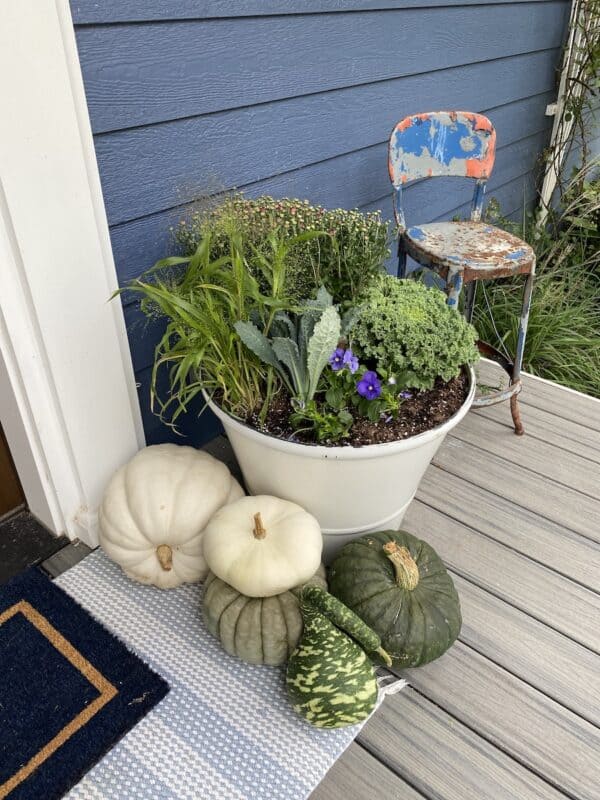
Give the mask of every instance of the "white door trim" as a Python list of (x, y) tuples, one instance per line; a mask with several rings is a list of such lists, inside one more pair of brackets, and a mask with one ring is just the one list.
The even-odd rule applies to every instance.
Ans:
[(129, 349), (120, 303), (108, 302), (117, 282), (68, 0), (4, 0), (0, 5), (0, 98), (3, 123), (0, 129), (0, 416), (30, 508), (49, 528), (95, 545), (97, 541), (96, 512), (105, 485), (112, 472), (145, 443)]

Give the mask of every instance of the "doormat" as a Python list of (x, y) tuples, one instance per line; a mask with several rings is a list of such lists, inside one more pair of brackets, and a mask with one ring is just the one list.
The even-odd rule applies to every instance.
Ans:
[(225, 653), (218, 641), (207, 632), (201, 617), (201, 585), (187, 585), (166, 591), (133, 582), (98, 550), (56, 579), (61, 586), (139, 654), (168, 681), (171, 690), (165, 700), (98, 763), (68, 795), (68, 800), (281, 800), (305, 800), (360, 730), (360, 726), (336, 730), (319, 730), (311, 727), (295, 713), (286, 694), (284, 669), (249, 665)]
[(128, 731), (168, 692), (168, 685), (63, 591), (33, 567), (0, 587), (0, 800), (54, 800), (61, 797)]

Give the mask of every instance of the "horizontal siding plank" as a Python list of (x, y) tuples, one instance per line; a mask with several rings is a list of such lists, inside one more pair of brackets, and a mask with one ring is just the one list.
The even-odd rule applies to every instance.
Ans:
[(309, 800), (364, 800), (374, 793), (382, 800), (396, 798), (403, 800), (423, 800), (423, 796), (411, 788), (407, 783), (358, 744), (352, 743), (334, 764), (321, 783), (310, 796)]
[[(527, 437), (552, 444), (560, 448), (600, 464), (600, 430), (595, 430), (564, 419), (559, 422), (555, 415), (528, 404), (521, 404), (521, 414)], [(505, 405), (498, 404), (487, 408), (474, 409), (473, 413), (488, 419), (493, 420), (509, 430), (514, 431), (513, 423)]]
[[(363, 11), (484, 4), (485, 0), (238, 0), (234, 3), (230, 0), (105, 0), (101, 3), (96, 0), (71, 0), (72, 19), (78, 24), (177, 20), (178, 19), (202, 19), (295, 14), (329, 13), (355, 11)], [(501, 0), (505, 3), (523, 2), (525, 0)], [(547, 0), (528, 0), (536, 2), (544, 2)]]
[[(458, 641), (446, 654), (436, 661), (418, 669), (410, 669), (403, 673), (414, 687), (426, 697), (530, 769), (577, 800), (597, 800), (600, 780), (600, 730), (593, 725)], [(497, 796), (522, 797), (511, 792)]]
[[(457, 575), (452, 575), (460, 598), (463, 619), (460, 640), (494, 662), (593, 724), (600, 727), (600, 657), (517, 609), (493, 596)], [(574, 669), (578, 675), (574, 680)]]
[[(443, 106), (466, 107), (488, 113), (498, 131), (499, 145), (504, 146), (548, 126), (549, 120), (543, 114), (551, 99), (554, 69), (559, 51), (550, 51), (447, 71), (443, 83), (436, 74), (414, 76), (383, 84), (362, 86), (137, 129), (96, 136), (95, 143), (109, 224), (113, 225), (188, 202), (212, 189), (239, 187), (361, 149), (384, 143), (379, 179), (388, 182), (386, 149), (389, 132), (400, 117), (410, 110)], [(241, 138), (240, 131), (252, 131)], [(402, 106), (398, 108), (398, 97), (402, 97)]]
[[(383, 218), (391, 219), (391, 189), (386, 167), (386, 144), (379, 145), (266, 180), (245, 188), (246, 196), (255, 197), (264, 194), (297, 197), (332, 208), (339, 207), (363, 207), (384, 193), (386, 203), (377, 201), (376, 207), (384, 211)], [(190, 209), (183, 207), (111, 228), (111, 238), (120, 285), (139, 275), (173, 248), (170, 230)], [(453, 211), (457, 202), (470, 202), (474, 185), (470, 180), (441, 178), (433, 182), (421, 182), (408, 187), (405, 193), (407, 218), (427, 221)], [(548, 133), (548, 129), (498, 150), (496, 167), (489, 184), (489, 196), (495, 196), (498, 188), (526, 174), (535, 164), (539, 151), (547, 143)], [(520, 206), (523, 199), (522, 183), (517, 199)]]
[[(78, 28), (77, 39), (93, 130), (99, 132), (179, 118), (392, 78), (561, 46), (568, 4), (565, 0), (555, 0), (546, 3), (415, 9), (323, 15), (155, 23)], [(424, 47), (424, 31), (431, 32)], [(248, 133), (242, 130), (240, 140)]]
[(600, 511), (600, 501), (536, 474), (509, 460), (487, 452), (466, 442), (451, 437), (445, 443), (434, 459), (434, 463), (447, 472), (465, 479), (485, 489), (504, 496), (512, 502), (560, 525), (564, 524), (574, 531), (596, 542), (600, 541), (600, 531), (598, 527), (598, 515)]
[(500, 493), (495, 494), (454, 475), (450, 477), (446, 472), (435, 467), (430, 467), (419, 488), (418, 496), (424, 503), (517, 552), (522, 554), (596, 592), (600, 591), (600, 545), (571, 531), (565, 526), (540, 517), (527, 509), (520, 507), (516, 513), (514, 503)]
[[(505, 182), (496, 182), (497, 175), (493, 175), (487, 189), (487, 197), (484, 208), (492, 198), (499, 203), (503, 214), (509, 218), (525, 205), (528, 209), (537, 196), (537, 192), (532, 184), (532, 177), (531, 172), (524, 172)], [(471, 192), (454, 192), (450, 195), (447, 190), (446, 195), (449, 199), (447, 205), (452, 205), (453, 207), (434, 217), (433, 221), (457, 217), (468, 218), (470, 210), (470, 204)], [(382, 218), (387, 219), (393, 218), (392, 196), (388, 193), (383, 197), (361, 207), (361, 211), (381, 210)], [(425, 219), (425, 214), (410, 212), (410, 218), (419, 219)], [(465, 202), (458, 206), (454, 206), (455, 202), (462, 198)], [(438, 181), (450, 180), (442, 178)]]
[[(203, 405), (202, 399), (198, 397), (189, 404), (188, 411), (177, 420), (177, 431), (163, 422), (152, 411), (150, 407), (150, 392), (151, 370), (149, 367), (135, 375), (138, 388), (138, 396), (147, 445), (158, 444), (170, 442), (200, 447), (222, 433), (223, 429), (220, 423), (213, 413), (208, 409), (202, 413)], [(163, 372), (159, 385), (162, 396), (166, 396), (165, 381), (165, 376)]]
[[(377, 757), (417, 788), (425, 797), (437, 800), (465, 800), (470, 797), (479, 800), (563, 800), (564, 796), (521, 765), (497, 749), (444, 711), (408, 687), (398, 694), (387, 698), (359, 734), (359, 742)], [(445, 691), (451, 693), (456, 689), (450, 680)], [(376, 790), (370, 796), (388, 798)]]
[[(512, 461), (529, 470), (597, 499), (600, 485), (600, 467), (579, 455), (559, 448), (550, 443), (518, 437), (509, 429), (481, 415), (470, 414), (451, 432), (455, 438), (473, 445), (482, 450)], [(597, 511), (600, 512), (600, 502)]]
[(430, 543), (448, 567), (485, 590), (550, 626), (597, 653), (600, 653), (600, 630), (597, 624), (600, 612), (600, 596), (495, 541), (481, 535), (477, 531), (420, 501), (414, 501), (409, 508), (403, 523), (405, 528)]

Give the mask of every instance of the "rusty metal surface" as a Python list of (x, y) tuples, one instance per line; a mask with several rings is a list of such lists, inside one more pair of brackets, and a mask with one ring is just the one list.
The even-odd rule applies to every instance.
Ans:
[(487, 180), (494, 165), (496, 135), (490, 119), (480, 114), (460, 111), (440, 111), (415, 114), (405, 118), (397, 124), (391, 135), (389, 149), (389, 170), (392, 183), (396, 186), (421, 178), (439, 176), (459, 176)]
[[(388, 161), (389, 175), (394, 188), (393, 201), (395, 218), (398, 228), (398, 277), (405, 278), (408, 255), (419, 264), (436, 272), (445, 281), (448, 306), (457, 309), (463, 284), (470, 286), (465, 307), (468, 319), (472, 314), (474, 281), (506, 277), (522, 274), (527, 275), (518, 333), (517, 350), (513, 364), (488, 344), (480, 343), (480, 349), (504, 368), (512, 380), (509, 387), (476, 398), (474, 405), (490, 405), (509, 399), (516, 434), (523, 434), (517, 397), (521, 389), (520, 375), (523, 357), (535, 267), (535, 253), (529, 245), (510, 233), (480, 221), (486, 184), (495, 161), (496, 134), (490, 119), (477, 113), (458, 111), (442, 111), (415, 114), (404, 118), (395, 127), (389, 140)], [(470, 221), (458, 222), (437, 222), (407, 228), (403, 208), (403, 185), (415, 180), (441, 176), (471, 177), (475, 182)]]
[(405, 245), (409, 255), (421, 264), (434, 270), (446, 279), (461, 271), (464, 282), (481, 279), (490, 279), (532, 272), (535, 261), (534, 250), (519, 238), (505, 231), (485, 223), (469, 221), (462, 222), (438, 222), (409, 228), (404, 232)]

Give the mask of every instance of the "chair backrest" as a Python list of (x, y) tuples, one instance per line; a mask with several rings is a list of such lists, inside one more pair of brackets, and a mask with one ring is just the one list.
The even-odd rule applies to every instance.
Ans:
[(403, 185), (414, 180), (432, 177), (449, 176), (474, 178), (477, 182), (473, 199), (472, 219), (478, 219), (480, 215), (485, 183), (490, 175), (494, 164), (496, 135), (494, 127), (488, 118), (480, 114), (461, 111), (441, 111), (416, 114), (406, 117), (396, 125), (391, 135), (389, 145), (389, 175), (395, 190), (395, 205), (397, 221), (404, 226), (401, 191)]

